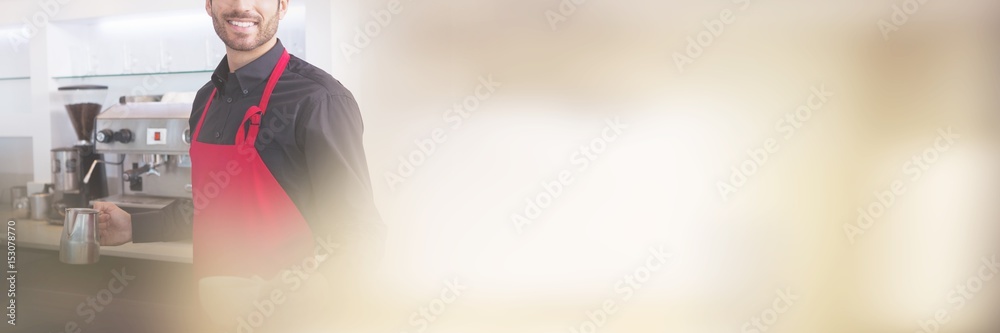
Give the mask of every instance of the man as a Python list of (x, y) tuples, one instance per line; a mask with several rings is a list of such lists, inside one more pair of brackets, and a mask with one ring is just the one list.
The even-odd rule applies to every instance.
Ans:
[(127, 243), (178, 240), (193, 236), (194, 270), (198, 278), (221, 276), (249, 277), (254, 276), (273, 281), (284, 271), (303, 268), (303, 263), (319, 259), (321, 272), (329, 277), (355, 271), (379, 256), (384, 229), (373, 202), (369, 174), (362, 143), (363, 126), (358, 106), (351, 93), (329, 74), (287, 53), (275, 33), (288, 8), (289, 0), (206, 0), (206, 9), (227, 51), (208, 84), (200, 89), (194, 102), (190, 123), (194, 139), (190, 148), (193, 192), (193, 214), (177, 205), (156, 213), (131, 215), (110, 203), (94, 204), (100, 212), (100, 237), (102, 245), (119, 245)]

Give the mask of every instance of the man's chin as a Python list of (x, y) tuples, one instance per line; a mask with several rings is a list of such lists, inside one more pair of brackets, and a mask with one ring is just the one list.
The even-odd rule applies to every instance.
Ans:
[(248, 51), (252, 51), (258, 48), (264, 44), (258, 44), (253, 41), (228, 41), (224, 43), (231, 49), (237, 51), (241, 51), (245, 52)]

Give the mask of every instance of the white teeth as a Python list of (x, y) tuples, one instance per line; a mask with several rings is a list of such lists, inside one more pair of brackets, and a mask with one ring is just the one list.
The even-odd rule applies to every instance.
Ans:
[(235, 26), (246, 28), (252, 27), (253, 26), (257, 24), (253, 22), (251, 22), (230, 21), (229, 22), (229, 23)]

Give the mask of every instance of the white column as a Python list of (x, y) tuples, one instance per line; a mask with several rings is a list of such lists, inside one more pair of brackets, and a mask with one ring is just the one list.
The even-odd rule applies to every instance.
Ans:
[(361, 25), (361, 0), (307, 0), (307, 13), (306, 36), (307, 60), (311, 63), (323, 69), (339, 80), (349, 89), (360, 89), (360, 62), (356, 60), (349, 63), (340, 50), (341, 42), (350, 41), (356, 32), (356, 28)]
[(39, 27), (39, 31), (29, 42), (29, 51), (31, 56), (30, 71), (31, 124), (24, 125), (33, 128), (32, 133), (34, 182), (51, 183), (51, 155), (50, 150), (52, 149), (51, 108), (49, 69), (48, 38), (49, 33), (47, 27)]
[(331, 9), (332, 5), (330, 0), (305, 0), (306, 4), (306, 11), (305, 34), (306, 53), (305, 60), (329, 73), (332, 68), (332, 60), (331, 55), (332, 49), (330, 41), (327, 37), (332, 25)]

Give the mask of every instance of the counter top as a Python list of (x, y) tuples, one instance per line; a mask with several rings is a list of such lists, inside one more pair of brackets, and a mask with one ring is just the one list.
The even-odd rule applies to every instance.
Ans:
[[(102, 246), (99, 253), (103, 256), (110, 256), (181, 263), (192, 263), (192, 244), (188, 242), (156, 242), (154, 243), (130, 243), (119, 246)], [(54, 225), (44, 221), (25, 219), (16, 219), (17, 244), (22, 247), (29, 248), (58, 251), (61, 235), (63, 229), (61, 225)], [(4, 224), (12, 216), (8, 207), (3, 207), (0, 211), (0, 216), (4, 217)], [(5, 206), (10, 206), (8, 202)]]

